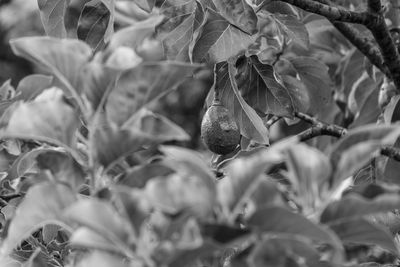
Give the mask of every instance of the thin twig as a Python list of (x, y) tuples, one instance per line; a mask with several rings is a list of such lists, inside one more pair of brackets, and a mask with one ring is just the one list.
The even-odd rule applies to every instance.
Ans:
[(397, 161), (400, 161), (400, 149), (392, 146), (385, 146), (383, 147), (382, 147), (380, 152), (382, 156), (383, 155), (393, 159)]
[(279, 121), (282, 117), (280, 117), (275, 115), (269, 119), (265, 124), (265, 127), (269, 129), (272, 125)]

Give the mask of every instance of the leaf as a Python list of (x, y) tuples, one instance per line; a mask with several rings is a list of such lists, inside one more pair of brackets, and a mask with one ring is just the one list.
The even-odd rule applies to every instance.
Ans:
[(337, 249), (341, 249), (341, 244), (333, 234), (329, 230), (319, 225), (315, 224), (301, 215), (293, 213), (286, 208), (274, 206), (267, 206), (256, 211), (247, 221), (249, 227), (253, 228), (263, 233), (276, 234), (286, 234), (305, 237), (323, 244), (329, 244)]
[[(190, 5), (189, 13), (182, 16), (182, 12), (173, 12), (164, 23), (159, 26), (158, 28), (166, 32), (164, 33), (161, 32), (161, 36), (164, 46), (166, 53), (167, 58), (171, 60), (183, 61), (190, 62), (189, 48), (194, 37), (196, 31), (200, 26), (204, 19), (204, 13), (201, 6), (198, 2), (189, 2), (191, 6)], [(175, 22), (175, 20), (182, 19), (183, 16), (184, 20), (169, 31), (165, 28), (169, 28), (173, 25), (168, 25)], [(174, 2), (172, 1), (165, 1), (168, 2)], [(162, 11), (166, 12), (165, 9)], [(165, 5), (166, 3), (162, 4)], [(175, 7), (178, 8), (179, 6)]]
[(160, 150), (166, 157), (163, 163), (166, 166), (172, 169), (182, 173), (193, 174), (198, 176), (202, 178), (208, 185), (210, 189), (215, 188), (214, 180), (214, 176), (207, 164), (201, 156), (196, 152), (185, 148), (173, 146), (161, 146)]
[(399, 130), (397, 126), (383, 125), (377, 125), (372, 124), (368, 125), (362, 126), (348, 132), (348, 134), (334, 145), (330, 151), (330, 155), (334, 168), (336, 171), (333, 180), (335, 185), (349, 176), (362, 167), (374, 156), (373, 153), (379, 150), (382, 145), (390, 145), (394, 143), (399, 134)]
[(39, 168), (43, 170), (48, 170), (52, 174), (54, 179), (57, 181), (63, 182), (70, 185), (72, 189), (78, 190), (80, 186), (84, 185), (86, 174), (82, 167), (72, 156), (67, 153), (63, 151), (52, 150), (42, 151), (36, 158), (37, 164)]
[(129, 267), (130, 265), (124, 258), (114, 254), (106, 253), (98, 251), (94, 251), (89, 254), (89, 255), (80, 260), (79, 263), (75, 266), (80, 267), (94, 266), (99, 267)]
[(398, 249), (395, 244), (392, 236), (387, 230), (380, 226), (372, 223), (364, 219), (360, 218), (351, 219), (332, 223), (329, 225), (330, 227), (344, 243), (351, 243), (371, 245), (377, 245), (397, 255), (399, 254)]
[(321, 62), (315, 59), (307, 57), (298, 57), (290, 59), (290, 60), (297, 72), (301, 80), (304, 84), (308, 91), (308, 94), (310, 98), (310, 108), (309, 112), (317, 116), (322, 109), (329, 104), (332, 98), (332, 91), (330, 87), (330, 77), (328, 74), (328, 67)]
[(299, 112), (308, 112), (306, 111), (310, 109), (310, 97), (308, 93), (308, 91), (304, 84), (301, 80), (289, 75), (282, 75), (282, 77), (283, 83), (287, 90), (290, 94), (293, 104), (293, 109)]
[[(336, 165), (344, 153), (353, 146), (365, 142), (381, 142), (386, 140), (385, 137), (391, 137), (397, 133), (398, 133), (398, 127), (389, 125), (378, 125), (370, 124), (368, 125), (362, 126), (355, 129), (349, 131), (344, 138), (340, 139), (330, 150), (330, 156), (332, 160), (334, 165)], [(390, 142), (388, 140), (385, 142)]]
[(152, 10), (155, 4), (156, 0), (134, 0), (135, 3), (141, 8), (146, 11), (150, 13)]
[(80, 122), (75, 112), (74, 108), (65, 102), (61, 89), (54, 87), (46, 90), (33, 101), (25, 103), (18, 101), (10, 112), (8, 116), (4, 116), (0, 119), (1, 131), (1, 135), (9, 137), (39, 140), (63, 145), (70, 148), (74, 147), (76, 139), (75, 133)]
[(243, 31), (251, 35), (257, 33), (257, 18), (256, 14), (251, 6), (244, 0), (213, 0), (214, 4), (223, 17), (231, 23), (239, 28)]
[(41, 20), (44, 27), (45, 31), (48, 36), (60, 38), (65, 38), (67, 34), (65, 27), (65, 17), (66, 13), (70, 0), (38, 0), (38, 4), (40, 12)]
[[(380, 114), (381, 114), (381, 110), (379, 107), (378, 100), (379, 90), (372, 90), (363, 103), (358, 112), (358, 115), (352, 123), (349, 128), (355, 128), (363, 125), (370, 124), (371, 124), (377, 121)], [(363, 90), (366, 87), (362, 87)]]
[(105, 34), (107, 30), (110, 21), (111, 13), (106, 6), (106, 5), (99, 0), (93, 0), (86, 3), (83, 8), (80, 15), (78, 22), (77, 35), (78, 39), (82, 40), (89, 44), (93, 51), (98, 51), (102, 49), (105, 45)]
[(210, 63), (219, 63), (225, 61), (242, 53), (254, 42), (253, 38), (245, 33), (236, 28), (227, 21), (220, 15), (212, 10), (208, 10), (206, 16), (206, 21), (202, 28), (202, 31), (199, 35), (192, 52), (192, 60), (195, 62), (201, 62), (206, 61)]
[[(332, 168), (328, 157), (320, 151), (304, 144), (296, 144), (288, 149), (287, 154), (287, 162), (290, 173), (291, 183), (300, 203), (307, 213), (311, 211), (319, 205), (320, 198), (322, 197), (322, 185), (327, 182), (332, 172)], [(306, 210), (310, 208), (312, 210)], [(307, 160), (303, 159), (307, 158)]]
[(337, 201), (330, 203), (324, 210), (321, 215), (320, 219), (321, 223), (327, 223), (334, 222), (339, 220), (359, 218), (366, 215), (377, 213), (382, 213), (397, 209), (400, 205), (400, 196), (396, 194), (383, 194), (376, 197), (372, 199), (368, 199), (354, 194), (351, 194)]
[(116, 32), (111, 36), (110, 41), (108, 46), (111, 51), (116, 49), (117, 47), (126, 46), (135, 49), (142, 43), (145, 38), (151, 35), (155, 32), (155, 27), (161, 23), (164, 18), (163, 16), (152, 16), (146, 20), (138, 22), (131, 26), (126, 27)]
[(185, 174), (174, 173), (166, 177), (159, 177), (148, 181), (145, 187), (145, 194), (150, 203), (157, 209), (167, 214), (174, 215), (183, 212), (188, 212), (198, 218), (206, 221), (211, 215), (215, 206), (216, 202), (215, 185), (210, 186), (210, 180), (204, 179), (204, 177), (189, 173)]
[(172, 173), (172, 170), (163, 164), (155, 162), (156, 163), (149, 163), (135, 166), (127, 170), (122, 176), (118, 178), (118, 184), (119, 184), (133, 188), (143, 188), (147, 182), (151, 179), (155, 177), (161, 176), (165, 176)]
[(149, 135), (156, 141), (162, 142), (174, 140), (179, 141), (186, 141), (190, 140), (190, 136), (179, 126), (170, 120), (160, 114), (156, 114), (146, 109), (142, 109), (142, 110), (138, 112), (125, 123), (124, 124), (121, 129), (132, 129), (135, 131), (139, 130)]
[(279, 116), (283, 116), (292, 117), (294, 110), (294, 104), (289, 91), (284, 85), (278, 77), (272, 65), (263, 64), (258, 60), (256, 56), (252, 56), (247, 62), (238, 68), (238, 75), (240, 78), (238, 82), (238, 88), (240, 88), (243, 97), (255, 110), (264, 114), (273, 114)]
[[(273, 237), (265, 236), (262, 240), (257, 243), (249, 256), (249, 261), (253, 262), (254, 266), (298, 266), (319, 267), (321, 266), (320, 257), (318, 252), (307, 239), (296, 236), (288, 237), (281, 237), (277, 236)], [(301, 260), (305, 265), (300, 264)], [(275, 256), (279, 254), (279, 257)]]
[(15, 54), (24, 58), (34, 63), (54, 75), (62, 86), (66, 91), (67, 96), (74, 96), (77, 100), (81, 91), (79, 84), (80, 75), (83, 68), (89, 60), (92, 55), (90, 47), (83, 42), (71, 39), (66, 39), (62, 40), (54, 38), (34, 36), (36, 37), (26, 37), (15, 39), (10, 41), (10, 44)]
[(80, 227), (73, 232), (69, 240), (70, 245), (74, 247), (81, 247), (98, 250), (111, 252), (119, 254), (120, 252), (117, 246), (105, 238), (100, 234), (86, 227)]
[(66, 185), (51, 183), (42, 183), (31, 187), (18, 207), (14, 217), (11, 222), (8, 229), (7, 236), (2, 242), (2, 252), (6, 254), (10, 253), (24, 239), (30, 236), (35, 231), (49, 222), (63, 226), (65, 226), (66, 221), (62, 214), (64, 210), (74, 202), (76, 198), (73, 192)]
[(178, 126), (166, 118), (144, 110), (142, 112), (138, 112), (131, 120), (124, 124), (123, 127), (118, 127), (114, 124), (109, 122), (104, 118), (100, 119), (100, 121), (95, 127), (94, 135), (92, 140), (93, 144), (93, 152), (95, 157), (105, 168), (114, 162), (119, 160), (131, 153), (136, 152), (146, 145), (154, 145), (169, 141), (182, 141), (188, 139), (188, 135)]
[(116, 80), (118, 76), (118, 71), (108, 67), (96, 61), (92, 61), (83, 68), (81, 74), (80, 83), (83, 92), (89, 101), (91, 105), (93, 110), (97, 110), (98, 107), (101, 102), (102, 98), (105, 97), (106, 92), (108, 92), (112, 89), (115, 84)]
[(309, 45), (310, 45), (309, 36), (307, 29), (304, 24), (296, 17), (292, 15), (275, 14), (276, 21), (280, 24), (279, 25), (290, 39), (285, 42), (289, 42), (292, 41), (302, 46), (303, 48), (308, 49)]
[(240, 130), (241, 135), (242, 135), (261, 144), (269, 144), (268, 131), (261, 119), (252, 107), (247, 104), (239, 92), (235, 79), (236, 74), (233, 66), (232, 66), (226, 62), (216, 64), (215, 69), (215, 91), (218, 92), (221, 103), (227, 108), (235, 120)]
[(51, 87), (52, 82), (53, 78), (51, 76), (47, 76), (39, 74), (33, 74), (25, 77), (20, 81), (17, 87), (16, 92), (15, 100), (22, 100), (26, 101), (34, 99), (35, 97), (41, 93), (46, 89)]
[[(400, 167), (400, 162), (390, 158), (386, 158), (384, 163), (383, 170), (383, 181), (391, 183), (398, 184), (400, 183), (399, 179)], [(400, 139), (399, 137), (393, 145), (396, 149), (400, 147)]]
[[(106, 239), (113, 244), (119, 247), (123, 252), (130, 243), (136, 238), (136, 234), (126, 219), (122, 217), (110, 203), (96, 199), (91, 199), (82, 199), (72, 205), (64, 211), (64, 216), (73, 221), (92, 230)], [(85, 217), (81, 215), (85, 213)]]
[(385, 108), (384, 113), (384, 119), (386, 123), (393, 123), (400, 120), (400, 115), (399, 117), (400, 111), (399, 109), (400, 107), (399, 103), (400, 97), (399, 95), (397, 95), (393, 97), (389, 103)]
[[(232, 161), (226, 168), (227, 177), (219, 182), (217, 186), (219, 200), (226, 212), (230, 213), (234, 216), (237, 216), (243, 208), (244, 201), (248, 200), (257, 190), (258, 186), (261, 186), (262, 182), (265, 178), (262, 174), (268, 171), (273, 166), (278, 163), (281, 163), (283, 159), (283, 155), (280, 149), (276, 149), (272, 146), (270, 150), (257, 153), (244, 158), (239, 158)], [(274, 184), (270, 183), (268, 186), (269, 191), (273, 192), (272, 195), (277, 195), (278, 191)], [(273, 196), (270, 200), (275, 200)], [(267, 205), (272, 203), (262, 203)]]
[(159, 98), (169, 92), (173, 90), (188, 77), (193, 75), (194, 71), (198, 69), (200, 65), (194, 65), (175, 62), (158, 62), (156, 63), (143, 63), (138, 66), (123, 72), (117, 81), (115, 88), (111, 91), (106, 104), (106, 110), (108, 117), (111, 121), (121, 125), (127, 121), (133, 114), (151, 102)]

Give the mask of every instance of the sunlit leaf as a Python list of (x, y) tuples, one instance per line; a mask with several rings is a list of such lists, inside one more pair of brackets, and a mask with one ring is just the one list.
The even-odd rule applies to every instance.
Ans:
[[(314, 211), (312, 209), (319, 205), (320, 198), (322, 197), (322, 185), (327, 182), (331, 174), (332, 170), (328, 157), (320, 151), (304, 144), (298, 144), (288, 149), (287, 154), (288, 159), (287, 161), (293, 188), (297, 193), (298, 200), (302, 205), (306, 212)], [(310, 208), (312, 210), (306, 210)], [(307, 160), (303, 159), (307, 158)]]
[(123, 257), (114, 254), (106, 253), (98, 251), (93, 251), (95, 252), (92, 252), (87, 256), (82, 259), (76, 266), (79, 267), (86, 267), (90, 266), (103, 267), (130, 267), (129, 263), (125, 261)]
[(308, 91), (308, 94), (310, 98), (310, 108), (309, 112), (316, 115), (326, 106), (330, 103), (332, 96), (332, 91), (330, 87), (330, 77), (328, 74), (328, 67), (321, 62), (313, 58), (305, 57), (297, 57), (289, 60), (291, 62), (298, 73), (300, 79), (304, 84)]
[(238, 87), (241, 91), (244, 98), (254, 109), (265, 114), (273, 114), (279, 116), (292, 116), (294, 109), (294, 103), (292, 99), (291, 94), (278, 77), (272, 65), (263, 64), (254, 56), (253, 56), (239, 67), (238, 71), (240, 76), (238, 83)]
[(26, 101), (31, 100), (41, 93), (44, 90), (50, 87), (51, 87), (52, 82), (53, 78), (51, 76), (47, 76), (39, 74), (33, 74), (27, 76), (20, 81), (17, 87), (15, 99), (18, 100), (22, 100)]
[(257, 32), (257, 17), (255, 12), (251, 6), (244, 0), (213, 0), (214, 4), (223, 17), (229, 21), (232, 24), (236, 26), (245, 32), (249, 34), (253, 34)]
[(330, 227), (344, 243), (351, 243), (364, 244), (377, 245), (397, 255), (400, 253), (398, 249), (391, 234), (385, 229), (381, 226), (374, 224), (370, 222), (365, 219), (359, 218), (335, 222), (334, 222), (329, 225)]
[(246, 103), (238, 89), (235, 78), (236, 72), (232, 66), (226, 62), (216, 64), (215, 69), (215, 73), (216, 77), (215, 82), (215, 89), (218, 93), (221, 103), (229, 110), (236, 122), (242, 135), (261, 144), (268, 144), (269, 141), (268, 136), (268, 131), (261, 119), (253, 108)]
[(300, 214), (296, 214), (283, 207), (271, 206), (267, 206), (257, 211), (248, 219), (248, 225), (253, 228), (263, 233), (278, 234), (286, 234), (302, 236), (321, 243), (329, 244), (341, 251), (341, 245), (335, 236), (328, 229), (314, 223), (309, 220)]
[(39, 6), (41, 19), (46, 33), (49, 36), (61, 38), (66, 38), (65, 17), (66, 13), (70, 0), (37, 0)]
[(378, 213), (382, 213), (397, 209), (400, 205), (400, 196), (396, 194), (383, 194), (372, 199), (367, 199), (360, 196), (354, 194), (345, 197), (340, 200), (331, 203), (326, 207), (321, 215), (320, 220), (323, 223), (328, 223), (333, 221), (346, 219), (360, 217), (370, 214)]
[[(133, 228), (131, 227), (126, 219), (122, 217), (110, 203), (104, 201), (93, 199), (81, 199), (64, 211), (64, 216), (73, 221), (92, 230), (117, 246), (121, 249), (125, 249), (126, 246), (132, 243), (135, 239), (136, 235)], [(81, 215), (85, 213), (85, 217)]]
[(134, 0), (134, 1), (139, 7), (148, 12), (151, 12), (156, 2), (156, 0)]
[[(160, 32), (167, 58), (171, 60), (184, 61), (190, 61), (189, 52), (189, 47), (193, 38), (194, 33), (198, 29), (204, 18), (204, 13), (199, 3), (191, 1), (187, 3), (189, 9), (187, 15), (183, 16), (181, 12), (174, 12), (179, 6), (173, 5), (172, 1), (165, 1), (163, 6), (170, 3), (171, 7), (162, 9), (164, 14), (169, 18), (159, 27)], [(179, 20), (185, 18), (182, 22), (169, 31), (167, 29), (171, 27), (171, 24), (175, 24), (175, 20)]]
[(4, 136), (27, 139), (33, 139), (58, 143), (63, 144), (69, 147), (73, 147), (76, 140), (75, 132), (79, 124), (79, 120), (73, 107), (65, 102), (61, 89), (53, 87), (45, 91), (37, 97), (34, 101), (25, 103), (21, 102), (16, 103), (8, 116), (3, 116), (0, 121), (1, 128), (1, 134)]
[(115, 89), (111, 91), (106, 104), (106, 110), (108, 117), (111, 121), (121, 125), (127, 121), (134, 113), (152, 101), (157, 99), (176, 88), (179, 84), (183, 82), (185, 78), (190, 77), (200, 66), (174, 62), (160, 62), (158, 63), (143, 63), (136, 67), (125, 71), (118, 79)]
[(49, 222), (65, 226), (66, 220), (63, 215), (63, 211), (73, 203), (74, 203), (76, 198), (74, 193), (66, 186), (61, 184), (47, 183), (43, 183), (34, 186), (30, 189), (18, 207), (15, 216), (12, 220), (9, 227), (6, 239), (2, 241), (2, 247), (3, 253), (10, 253), (23, 239), (28, 237), (33, 232)]
[(212, 10), (208, 10), (206, 16), (206, 21), (193, 48), (193, 53), (192, 57), (193, 61), (198, 62), (206, 61), (212, 63), (217, 63), (225, 61), (244, 52), (253, 42), (254, 38), (236, 28), (227, 21), (220, 15)]
[(94, 0), (85, 4), (84, 8), (81, 12), (78, 23), (77, 34), (78, 39), (83, 40), (91, 46), (94, 51), (98, 51), (104, 47), (105, 43), (104, 37), (108, 27), (111, 15), (111, 13), (105, 5), (99, 0)]
[(10, 44), (15, 54), (33, 62), (48, 72), (54, 75), (68, 96), (73, 96), (78, 98), (77, 94), (81, 93), (81, 89), (78, 85), (81, 72), (88, 61), (92, 54), (90, 47), (86, 44), (84, 42), (72, 39), (65, 39), (63, 40), (55, 38), (36, 36), (32, 37), (27, 37), (11, 40)]

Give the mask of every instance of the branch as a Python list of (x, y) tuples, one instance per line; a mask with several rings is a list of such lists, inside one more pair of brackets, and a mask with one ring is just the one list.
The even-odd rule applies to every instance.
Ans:
[(400, 161), (400, 149), (397, 148), (392, 146), (384, 146), (386, 147), (382, 147), (380, 152), (382, 156), (383, 155), (393, 159), (397, 161)]
[(384, 63), (383, 58), (379, 50), (373, 42), (368, 38), (364, 36), (355, 28), (347, 24), (341, 22), (337, 22), (331, 21), (334, 27), (352, 44), (363, 54), (368, 58), (368, 60), (387, 76), (390, 77), (391, 75), (389, 70)]
[[(296, 135), (302, 143), (303, 142), (311, 139), (318, 136), (331, 136), (339, 138), (347, 134), (347, 129), (337, 125), (332, 124), (328, 124), (320, 121), (314, 117), (300, 112), (296, 112), (295, 115), (298, 118), (304, 121), (313, 125), (312, 127)], [(386, 156), (400, 162), (400, 149), (392, 146), (383, 146), (380, 151), (380, 155)]]
[(312, 1), (314, 0), (274, 0), (277, 1), (282, 1), (300, 8), (309, 12), (317, 14), (322, 16), (328, 19), (328, 20), (345, 22), (361, 24), (366, 24), (370, 18), (371, 13), (367, 12), (357, 12), (346, 10), (346, 9), (323, 3)]

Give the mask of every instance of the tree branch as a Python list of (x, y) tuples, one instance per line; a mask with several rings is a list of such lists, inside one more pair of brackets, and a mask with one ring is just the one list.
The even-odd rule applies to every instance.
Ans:
[[(385, 20), (382, 10), (381, 0), (368, 0), (368, 11), (364, 12), (353, 12), (340, 7), (338, 7), (329, 0), (318, 0), (318, 2), (311, 0), (274, 0), (285, 2), (312, 13), (318, 14), (328, 19), (333, 23), (344, 22), (356, 23), (364, 25), (370, 30), (379, 47), (380, 52), (384, 61), (384, 66), (380, 64), (380, 62), (376, 57), (376, 50), (372, 49), (370, 45), (363, 45), (361, 39), (357, 38), (356, 32), (343, 25), (339, 24), (335, 25), (355, 46), (371, 60), (371, 62), (384, 72), (388, 77), (392, 79), (398, 91), (400, 91), (400, 60), (398, 51), (387, 26)], [(385, 65), (389, 71), (385, 70)]]
[[(296, 135), (302, 143), (303, 142), (311, 139), (318, 136), (331, 136), (339, 138), (347, 134), (347, 129), (337, 125), (332, 124), (328, 124), (320, 121), (314, 117), (308, 115), (300, 112), (296, 112), (295, 115), (298, 118), (304, 121), (313, 125), (312, 127)], [(400, 162), (400, 149), (392, 146), (383, 146), (380, 151), (380, 155), (386, 156)]]
[(347, 10), (343, 8), (337, 7), (323, 3), (318, 2), (311, 0), (275, 0), (278, 1), (282, 1), (300, 8), (309, 12), (317, 14), (322, 16), (330, 20), (335, 21), (347, 22), (352, 23), (363, 24), (367, 23), (370, 18), (371, 13), (365, 12), (356, 12)]

